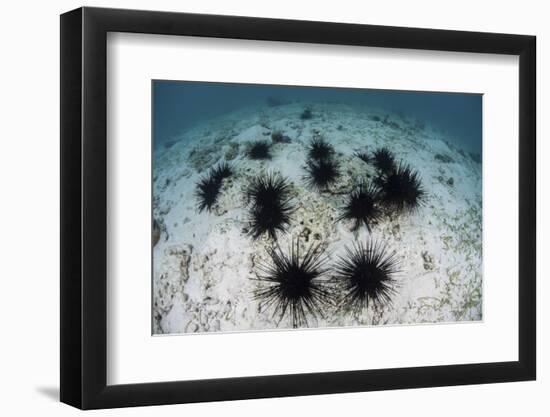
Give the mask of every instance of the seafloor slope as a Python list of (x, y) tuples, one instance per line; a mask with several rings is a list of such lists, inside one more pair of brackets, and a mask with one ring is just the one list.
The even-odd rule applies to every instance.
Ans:
[[(370, 151), (384, 146), (419, 172), (427, 197), (425, 205), (414, 214), (389, 217), (374, 227), (371, 236), (385, 242), (400, 260), (399, 286), (390, 306), (371, 306), (360, 314), (345, 314), (327, 310), (325, 318), (308, 320), (310, 327), (424, 323), (482, 320), (482, 183), (480, 158), (453, 146), (449, 138), (414, 119), (376, 109), (328, 103), (312, 104), (313, 117), (307, 121), (300, 118), (305, 103), (294, 103), (285, 105), (241, 110), (184, 132), (179, 140), (155, 151), (153, 178), (153, 216), (160, 235), (153, 249), (153, 329), (155, 334), (255, 330), (292, 327), (287, 316), (280, 323), (270, 310), (260, 311), (258, 302), (253, 300), (252, 293), (259, 283), (253, 279), (258, 260), (267, 261), (265, 248), (273, 242), (266, 237), (254, 240), (247, 235), (248, 219), (243, 193), (250, 179), (264, 172), (279, 172), (291, 180), (291, 193), (297, 207), (288, 233), (279, 238), (281, 248), (288, 248), (292, 238), (298, 238), (303, 247), (320, 241), (333, 261), (356, 239), (364, 241), (369, 234), (364, 227), (355, 233), (345, 221), (336, 222), (346, 197), (359, 177), (375, 177), (374, 169), (353, 154), (357, 151)], [(305, 186), (303, 177), (307, 146), (312, 137), (320, 135), (334, 146), (342, 174), (337, 183), (326, 192), (321, 193)], [(232, 164), (236, 174), (223, 181), (222, 192), (212, 212), (198, 212), (195, 191), (197, 181), (214, 165), (224, 159)], [(290, 138), (290, 143), (274, 143), (271, 150), (273, 158), (268, 161), (249, 160), (244, 152), (249, 143), (260, 139), (269, 140), (275, 130)]]

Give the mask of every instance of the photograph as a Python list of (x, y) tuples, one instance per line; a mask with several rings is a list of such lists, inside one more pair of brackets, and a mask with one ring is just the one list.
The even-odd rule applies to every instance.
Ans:
[(153, 335), (421, 324), (475, 322), (483, 320), (482, 193), (482, 94), (248, 84), (168, 80), (152, 80), (152, 331)]

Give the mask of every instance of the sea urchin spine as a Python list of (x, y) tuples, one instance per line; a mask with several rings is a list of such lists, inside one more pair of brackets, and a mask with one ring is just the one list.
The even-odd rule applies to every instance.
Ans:
[(339, 307), (359, 314), (371, 304), (380, 307), (391, 303), (391, 299), (396, 290), (397, 283), (394, 276), (397, 272), (398, 261), (394, 255), (388, 252), (386, 246), (369, 239), (365, 244), (359, 242), (351, 248), (346, 247), (346, 252), (335, 265), (332, 281), (341, 293)]
[(398, 213), (409, 212), (413, 212), (423, 205), (426, 197), (426, 193), (422, 185), (418, 172), (414, 170), (408, 165), (401, 163), (390, 172), (380, 177), (378, 181), (381, 189), (381, 201), (387, 208)]
[(198, 205), (197, 205), (199, 212), (205, 211), (211, 211), (212, 207), (216, 203), (221, 187), (221, 182), (217, 180), (210, 174), (200, 179), (197, 185), (195, 194), (198, 201)]
[(328, 271), (324, 266), (327, 260), (320, 248), (320, 244), (310, 246), (302, 258), (299, 249), (299, 241), (293, 242), (289, 253), (284, 253), (278, 245), (267, 250), (271, 259), (270, 263), (258, 263), (258, 271), (256, 280), (263, 284), (253, 294), (255, 299), (260, 301), (260, 310), (273, 308), (273, 316), (278, 316), (277, 326), (288, 313), (291, 318), (293, 328), (308, 326), (307, 314), (315, 318), (323, 316), (323, 308), (331, 303), (332, 292), (329, 280), (324, 278)]
[(379, 172), (383, 174), (387, 173), (391, 171), (395, 168), (395, 157), (393, 153), (389, 150), (384, 147), (378, 149), (373, 152), (371, 159), (374, 165)]
[(310, 141), (307, 151), (309, 159), (317, 161), (325, 160), (330, 158), (334, 155), (335, 151), (333, 146), (327, 142), (320, 136), (317, 136)]
[(217, 167), (213, 168), (212, 173), (213, 177), (218, 181), (221, 182), (223, 179), (228, 178), (233, 175), (233, 169), (226, 161), (220, 163)]
[(383, 212), (379, 204), (380, 194), (378, 188), (372, 185), (367, 185), (362, 183), (355, 189), (354, 189), (348, 197), (345, 205), (343, 209), (343, 213), (337, 220), (339, 221), (344, 219), (353, 221), (354, 222), (352, 230), (358, 230), (361, 225), (364, 224), (369, 232), (370, 234), (372, 225), (378, 222), (383, 217)]
[(290, 186), (287, 179), (277, 174), (269, 174), (254, 178), (246, 191), (246, 196), (249, 207), (250, 225), (249, 233), (255, 240), (266, 232), (273, 239), (277, 239), (277, 232), (284, 232), (290, 223), (290, 216), (294, 209), (291, 199), (290, 192)]
[(205, 210), (210, 211), (216, 202), (221, 189), (223, 179), (227, 178), (234, 174), (231, 166), (225, 162), (224, 162), (209, 171), (205, 177), (201, 178), (197, 184), (195, 194), (199, 204), (197, 206), (200, 213)]
[(372, 160), (371, 156), (365, 151), (356, 151), (354, 155), (366, 163), (370, 163)]
[(320, 190), (326, 190), (328, 187), (336, 182), (340, 174), (339, 170), (339, 166), (337, 162), (331, 159), (324, 159), (319, 161), (309, 160), (305, 168), (307, 174), (305, 178), (307, 186)]
[(271, 159), (271, 155), (270, 144), (266, 141), (259, 141), (251, 143), (247, 151), (247, 154), (250, 159), (256, 160), (260, 160)]

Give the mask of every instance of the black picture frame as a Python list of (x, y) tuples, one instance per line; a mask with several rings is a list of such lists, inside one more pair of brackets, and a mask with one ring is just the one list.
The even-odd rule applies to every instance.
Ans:
[[(393, 27), (210, 15), (94, 8), (85, 7), (63, 14), (61, 18), (61, 351), (61, 401), (79, 408), (88, 409), (336, 393), (534, 380), (536, 376), (536, 122), (536, 37), (530, 36)], [(107, 386), (107, 284), (107, 180), (106, 41), (108, 32), (121, 32), (312, 43), (515, 55), (519, 57), (519, 271), (519, 356), (518, 361), (490, 363), (265, 376)]]

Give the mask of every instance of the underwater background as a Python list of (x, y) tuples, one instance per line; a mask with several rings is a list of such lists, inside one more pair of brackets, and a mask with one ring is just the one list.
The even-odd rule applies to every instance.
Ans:
[(393, 113), (404, 114), (429, 122), (433, 127), (442, 131), (448, 139), (466, 151), (482, 154), (482, 95), (438, 92), (419, 92), (388, 90), (335, 88), (300, 87), (288, 86), (171, 81), (160, 81), (153, 81), (153, 138), (156, 147), (173, 140), (184, 130), (202, 122), (244, 107), (263, 106), (268, 99), (279, 100), (282, 104), (294, 101), (311, 102), (333, 102), (382, 108)]
[(153, 255), (152, 298), (152, 334), (174, 334), (303, 328), (473, 322), (483, 319), (482, 228), (482, 95), (468, 94), (168, 81), (152, 81), (153, 131), (152, 249)]

